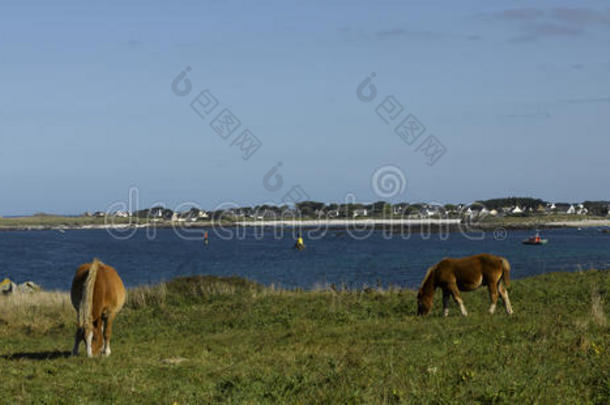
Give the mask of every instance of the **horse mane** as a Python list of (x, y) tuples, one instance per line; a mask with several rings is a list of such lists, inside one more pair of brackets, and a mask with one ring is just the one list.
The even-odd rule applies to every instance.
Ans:
[(435, 264), (427, 269), (427, 272), (420, 286), (420, 288), (421, 290), (428, 281), (433, 272), (437, 266)]
[(95, 283), (100, 265), (104, 264), (99, 259), (95, 258), (90, 266), (87, 277), (83, 286), (83, 290), (81, 296), (81, 300), (79, 305), (78, 320), (79, 327), (83, 327), (91, 325), (92, 321), (92, 309), (94, 290)]

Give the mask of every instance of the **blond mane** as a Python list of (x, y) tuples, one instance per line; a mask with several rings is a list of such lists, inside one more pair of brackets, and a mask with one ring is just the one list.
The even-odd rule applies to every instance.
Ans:
[(78, 314), (78, 323), (80, 327), (90, 326), (92, 323), (92, 309), (93, 297), (95, 282), (99, 268), (102, 263), (96, 257), (90, 266), (81, 297)]
[(425, 285), (428, 279), (432, 273), (433, 271), (436, 267), (436, 265), (434, 265), (428, 268), (425, 276), (420, 286), (420, 290)]

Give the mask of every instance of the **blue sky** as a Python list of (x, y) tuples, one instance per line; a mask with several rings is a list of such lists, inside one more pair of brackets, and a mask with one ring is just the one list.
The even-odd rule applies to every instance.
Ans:
[[(477, 199), (515, 195), (566, 201), (610, 198), (607, 190), (610, 156), (610, 6), (607, 1), (422, 2), (302, 2), (95, 2), (15, 2), (3, 2), (0, 14), (0, 75), (3, 84), (0, 99), (0, 216), (44, 212), (75, 214), (88, 210), (104, 210), (116, 201), (126, 201), (130, 187), (138, 188), (140, 208), (160, 201), (171, 208), (189, 200), (209, 209), (224, 201), (247, 205), (280, 201), (292, 187), (299, 184), (312, 200), (343, 201), (349, 192), (359, 201), (378, 200), (370, 181), (377, 168), (392, 164), (403, 171), (407, 182), (404, 192), (390, 198), (395, 201), (470, 202)], [(434, 134), (447, 151), (432, 167), (416, 144), (408, 145), (375, 113), (376, 106), (390, 94), (427, 128), (423, 138)], [(241, 122), (238, 132), (247, 127), (263, 144), (249, 160), (243, 160), (239, 149), (216, 134), (209, 124), (221, 108), (229, 108)], [(203, 120), (188, 105), (205, 88), (219, 100), (219, 108)], [(357, 98), (356, 87), (373, 71), (378, 97), (367, 104)], [(172, 80), (189, 65), (192, 93), (181, 98), (172, 92)], [(274, 192), (263, 186), (263, 177), (279, 162), (283, 186)]]

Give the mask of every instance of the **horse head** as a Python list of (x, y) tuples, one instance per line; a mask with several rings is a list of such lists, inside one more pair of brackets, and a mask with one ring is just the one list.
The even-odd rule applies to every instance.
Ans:
[(427, 315), (431, 310), (433, 305), (433, 301), (435, 289), (435, 280), (434, 274), (436, 266), (431, 266), (427, 271), (423, 281), (418, 291), (417, 299), (418, 305), (418, 315)]
[(418, 309), (417, 311), (418, 315), (423, 316), (427, 315), (431, 311), (433, 304), (433, 294), (426, 293), (422, 288), (420, 288), (417, 297)]

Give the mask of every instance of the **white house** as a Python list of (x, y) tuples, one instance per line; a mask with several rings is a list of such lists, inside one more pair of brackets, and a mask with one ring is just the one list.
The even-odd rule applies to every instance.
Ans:
[(161, 207), (154, 207), (150, 209), (149, 213), (149, 217), (156, 218), (162, 218), (164, 209)]
[(570, 206), (566, 212), (566, 214), (575, 214), (576, 212), (576, 207), (575, 209), (574, 205), (570, 205)]
[(208, 213), (203, 210), (197, 210), (197, 218), (203, 219), (207, 219), (209, 217)]
[(355, 209), (353, 213), (353, 217), (355, 218), (359, 216), (364, 216), (365, 218), (368, 214), (368, 213), (367, 209)]
[(464, 215), (470, 218), (473, 218), (478, 217), (482, 214), (484, 214), (483, 210), (480, 210), (477, 208), (468, 207), (464, 212)]
[(406, 203), (399, 203), (392, 206), (392, 214), (395, 215), (401, 215), (405, 213), (408, 206), (408, 204)]
[(511, 211), (512, 214), (518, 214), (523, 213), (523, 211), (518, 205), (514, 207)]
[(424, 208), (426, 209), (422, 210), (422, 214), (426, 217), (431, 217), (437, 214), (438, 212), (433, 209), (429, 208)]
[(339, 217), (339, 211), (337, 210), (329, 210), (327, 213), (327, 217), (332, 218), (334, 218)]

